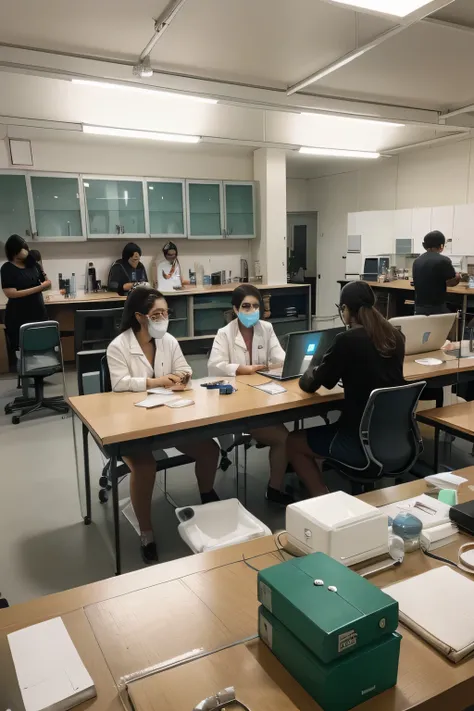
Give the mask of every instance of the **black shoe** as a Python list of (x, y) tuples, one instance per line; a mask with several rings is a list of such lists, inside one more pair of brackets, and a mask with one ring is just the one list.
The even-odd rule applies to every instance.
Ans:
[(141, 546), (141, 553), (143, 561), (147, 565), (152, 565), (158, 562), (158, 556), (156, 542), (152, 542), (148, 544)]
[(210, 492), (205, 492), (204, 494), (202, 491), (200, 495), (201, 499), (201, 503), (204, 504), (219, 501), (221, 500), (213, 488), (212, 488)]
[(285, 507), (295, 502), (295, 499), (290, 495), (272, 487), (268, 485), (265, 497), (267, 501)]

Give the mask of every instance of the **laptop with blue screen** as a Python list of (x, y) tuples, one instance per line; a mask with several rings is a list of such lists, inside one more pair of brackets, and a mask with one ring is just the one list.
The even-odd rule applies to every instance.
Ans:
[(344, 326), (320, 331), (301, 332), (289, 334), (285, 359), (283, 366), (278, 368), (273, 368), (267, 371), (258, 371), (259, 374), (278, 380), (287, 380), (299, 377), (304, 373), (314, 358), (314, 365), (318, 366), (321, 362), (324, 355), (333, 342), (336, 336), (345, 330)]

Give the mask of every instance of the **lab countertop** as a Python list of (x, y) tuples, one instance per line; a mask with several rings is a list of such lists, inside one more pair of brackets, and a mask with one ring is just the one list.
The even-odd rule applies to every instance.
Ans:
[[(43, 294), (46, 305), (70, 305), (99, 302), (108, 302), (125, 301), (126, 297), (113, 292), (81, 293), (75, 298), (66, 298), (57, 291), (54, 290)], [(239, 284), (237, 281), (230, 284), (209, 286), (205, 287), (186, 286), (181, 290), (173, 290), (169, 292), (164, 292), (165, 296), (193, 296), (226, 293), (232, 292)], [(255, 286), (260, 290), (267, 290), (299, 288), (306, 289), (310, 288), (308, 284), (279, 284), (273, 285), (256, 283)], [(4, 292), (0, 292), (0, 310), (5, 307), (7, 300), (3, 293)]]

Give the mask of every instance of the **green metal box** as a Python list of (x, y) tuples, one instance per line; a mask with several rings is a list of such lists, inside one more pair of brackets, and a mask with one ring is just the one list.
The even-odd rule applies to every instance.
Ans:
[(388, 634), (374, 644), (365, 646), (358, 651), (327, 664), (323, 663), (313, 654), (283, 625), (261, 605), (259, 612), (259, 633), (262, 640), (271, 650), (287, 670), (306, 691), (325, 711), (346, 711), (395, 685), (397, 678), (401, 637), (396, 633)]
[(323, 553), (315, 553), (260, 571), (258, 575), (258, 598), (261, 604), (316, 656), (323, 662), (327, 663), (359, 650), (367, 645), (376, 643), (396, 630), (398, 625), (398, 603), (359, 575)]

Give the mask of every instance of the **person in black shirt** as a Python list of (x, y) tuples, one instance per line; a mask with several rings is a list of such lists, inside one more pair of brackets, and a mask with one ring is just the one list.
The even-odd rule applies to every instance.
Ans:
[(48, 320), (42, 293), (46, 289), (50, 288), (51, 283), (46, 276), (40, 277), (36, 262), (29, 252), (29, 247), (23, 238), (18, 235), (11, 235), (5, 245), (5, 251), (8, 261), (2, 265), (0, 272), (2, 289), (8, 300), (6, 307), (5, 322), (6, 332), (11, 350), (18, 351), (20, 327), (26, 323)]
[(300, 388), (309, 393), (315, 392), (322, 386), (332, 389), (342, 380), (345, 396), (340, 419), (336, 423), (291, 433), (287, 439), (288, 458), (312, 497), (328, 492), (322, 477), (322, 459), (331, 458), (351, 466), (364, 467), (367, 461), (360, 443), (359, 426), (368, 399), (373, 389), (404, 385), (403, 366), (405, 348), (403, 336), (375, 308), (375, 296), (367, 282), (349, 282), (341, 291), (339, 310), (343, 321), (349, 329), (337, 335), (332, 345), (326, 353), (319, 367), (311, 365), (300, 379)]
[(415, 290), (415, 315), (430, 315), (448, 313), (449, 311), (446, 305), (446, 291), (448, 286), (456, 286), (461, 279), (461, 275), (456, 273), (450, 259), (442, 254), (445, 244), (445, 237), (440, 231), (432, 231), (425, 236), (423, 243), (426, 252), (415, 260), (413, 267), (413, 278)]
[(136, 283), (148, 283), (148, 277), (144, 266), (140, 260), (142, 253), (141, 249), (136, 243), (128, 243), (123, 250), (121, 259), (116, 261), (112, 266), (109, 273), (108, 282), (108, 290), (116, 292), (120, 295), (126, 295)]

